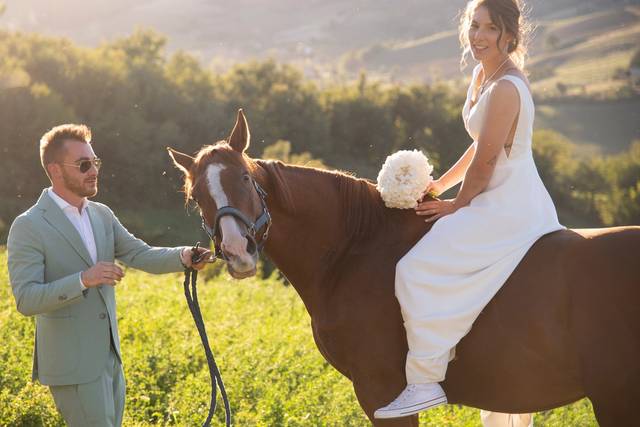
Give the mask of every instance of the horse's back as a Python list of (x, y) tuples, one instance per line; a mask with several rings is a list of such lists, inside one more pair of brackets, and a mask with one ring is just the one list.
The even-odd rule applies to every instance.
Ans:
[[(458, 359), (450, 364), (445, 386), (452, 401), (504, 412), (526, 412), (554, 407), (583, 397), (585, 393), (581, 379), (583, 375), (585, 346), (593, 341), (590, 336), (594, 324), (606, 325), (607, 316), (618, 318), (616, 324), (623, 324), (638, 314), (638, 282), (640, 275), (640, 263), (633, 260), (640, 248), (640, 227), (618, 227), (603, 229), (561, 230), (545, 235), (534, 244), (505, 284), (479, 317), (468, 335), (462, 340), (457, 349)], [(621, 303), (624, 307), (615, 316), (609, 312)], [(606, 303), (608, 308), (597, 310), (598, 304)], [(493, 396), (488, 403), (482, 393)], [(632, 331), (626, 331), (626, 339), (633, 335)], [(469, 387), (469, 382), (475, 383), (475, 387)]]
[[(567, 271), (570, 283), (574, 311), (573, 315), (576, 328), (585, 325), (589, 326), (589, 322), (585, 322), (586, 318), (599, 319), (603, 324), (616, 325), (614, 319), (618, 319), (618, 323), (625, 323), (637, 340), (640, 340), (640, 226), (627, 226), (597, 229), (579, 229), (573, 230), (581, 239), (567, 255), (565, 262), (570, 266)], [(587, 333), (587, 330), (579, 330), (575, 332)]]
[[(607, 323), (590, 304), (606, 298), (595, 291), (605, 291), (607, 278), (612, 278), (628, 289), (640, 265), (628, 266), (640, 243), (640, 227), (606, 229), (560, 230), (541, 237), (531, 248), (506, 283), (489, 304), (457, 347), (457, 357), (449, 366), (444, 386), (451, 403), (460, 403), (500, 412), (519, 413), (549, 409), (585, 397), (582, 354), (589, 341), (576, 341), (576, 336), (585, 337), (594, 322)], [(393, 372), (392, 378), (402, 381), (406, 343), (398, 304), (393, 295), (394, 260), (399, 259), (405, 251), (403, 246), (390, 245), (384, 253), (354, 256), (339, 285), (326, 288), (326, 304), (313, 318), (319, 333), (318, 337), (332, 357), (332, 363), (345, 372), (367, 371), (367, 375), (375, 377), (385, 370)]]
[[(576, 355), (565, 350), (569, 335), (569, 289), (564, 278), (564, 260), (581, 238), (569, 230), (561, 230), (542, 236), (530, 249), (508, 280), (479, 316), (468, 335), (464, 337), (457, 347), (457, 357), (449, 366), (445, 387), (451, 401), (501, 412), (516, 413), (547, 409), (580, 398), (582, 394), (575, 367)], [(486, 396), (493, 396), (488, 402)], [(469, 387), (471, 381), (475, 386)]]

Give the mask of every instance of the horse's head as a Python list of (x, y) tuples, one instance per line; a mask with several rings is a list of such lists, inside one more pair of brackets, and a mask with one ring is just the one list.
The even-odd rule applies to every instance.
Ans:
[(265, 194), (251, 175), (256, 166), (245, 153), (250, 141), (249, 129), (243, 111), (239, 110), (236, 123), (227, 141), (220, 141), (213, 145), (205, 146), (193, 157), (168, 148), (169, 154), (175, 164), (184, 174), (185, 181), (184, 188), (187, 200), (194, 200), (200, 208), (204, 228), (216, 245), (216, 254), (226, 260), (229, 273), (235, 278), (240, 279), (255, 275), (259, 249), (266, 239), (270, 222), (270, 217), (264, 201)]

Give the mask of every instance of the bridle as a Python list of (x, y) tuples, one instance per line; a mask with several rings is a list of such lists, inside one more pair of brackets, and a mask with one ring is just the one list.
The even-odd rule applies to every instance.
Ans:
[[(268, 237), (272, 221), (270, 214), (265, 201), (267, 194), (265, 190), (259, 185), (255, 179), (250, 178), (256, 191), (259, 196), (262, 208), (262, 212), (255, 222), (252, 222), (243, 212), (231, 206), (220, 207), (216, 214), (213, 228), (208, 225), (203, 215), (201, 213), (202, 223), (202, 227), (213, 243), (214, 249), (213, 260), (218, 259), (229, 260), (222, 250), (221, 245), (220, 221), (225, 216), (231, 216), (237, 218), (247, 227), (248, 235), (245, 236), (259, 253), (264, 246)], [(259, 242), (257, 241), (258, 237), (257, 235), (264, 227), (264, 230), (259, 237)]]

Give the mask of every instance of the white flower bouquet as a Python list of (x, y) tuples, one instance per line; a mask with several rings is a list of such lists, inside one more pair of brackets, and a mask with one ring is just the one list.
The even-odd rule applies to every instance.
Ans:
[(387, 157), (377, 177), (377, 188), (386, 206), (390, 208), (396, 208), (405, 209), (414, 208), (422, 197), (427, 187), (433, 179), (431, 175), (433, 168), (425, 154), (418, 150), (401, 150)]

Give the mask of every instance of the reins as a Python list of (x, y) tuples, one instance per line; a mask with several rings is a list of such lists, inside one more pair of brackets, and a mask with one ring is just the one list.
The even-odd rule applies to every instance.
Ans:
[[(221, 375), (210, 347), (198, 300), (197, 289), (197, 279), (198, 271), (190, 267), (184, 270), (185, 277), (183, 285), (184, 291), (188, 306), (197, 328), (205, 351), (211, 382), (211, 394), (209, 411), (207, 417), (202, 426), (206, 427), (210, 426), (210, 423), (216, 408), (217, 389), (219, 386), (225, 409), (225, 416), (226, 426), (231, 426), (231, 414), (229, 402)], [(198, 251), (199, 241), (192, 250), (192, 263), (197, 263), (201, 261)]]
[[(199, 333), (207, 360), (211, 382), (211, 392), (209, 412), (202, 426), (209, 427), (216, 408), (217, 389), (219, 386), (225, 409), (225, 419), (227, 427), (231, 426), (231, 412), (229, 402), (221, 375), (210, 347), (198, 300), (197, 289), (197, 279), (198, 271), (190, 267), (185, 269), (184, 291), (188, 306)], [(227, 215), (237, 218), (246, 225), (249, 233), (245, 238), (255, 246), (256, 252), (260, 252), (266, 242), (271, 224), (271, 217), (265, 202), (267, 194), (254, 179), (253, 181), (254, 187), (261, 201), (262, 211), (255, 223), (251, 222), (241, 211), (230, 206), (222, 207), (218, 209), (213, 230), (202, 217), (202, 227), (214, 244), (214, 250), (213, 257), (207, 262), (214, 262), (218, 259), (228, 260), (220, 245), (220, 219)], [(198, 253), (200, 241), (192, 249), (191, 259), (192, 265), (201, 262), (204, 256)], [(259, 242), (256, 241), (256, 234), (264, 228)]]

